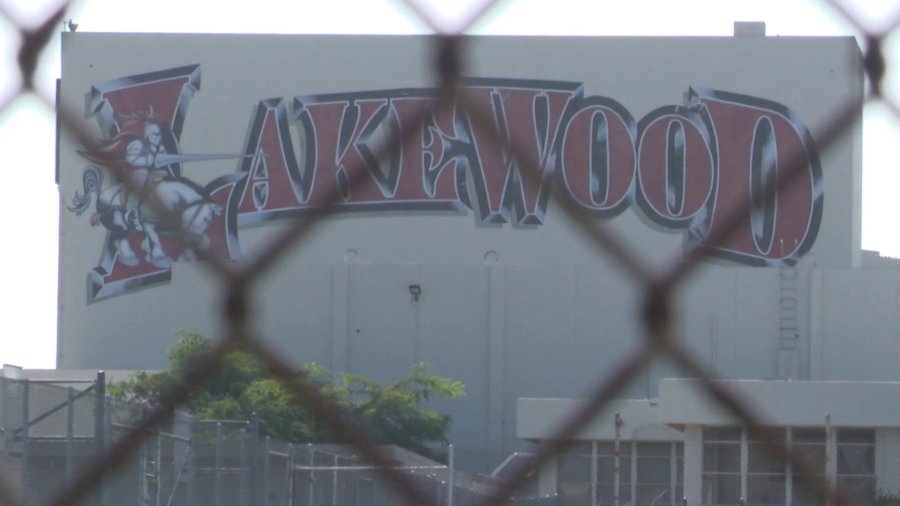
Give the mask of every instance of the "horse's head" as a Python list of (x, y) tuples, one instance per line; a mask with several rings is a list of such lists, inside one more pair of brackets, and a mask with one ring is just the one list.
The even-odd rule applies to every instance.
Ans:
[(185, 208), (181, 214), (181, 229), (189, 235), (198, 236), (203, 236), (216, 217), (222, 214), (223, 210), (222, 206), (212, 202), (206, 201), (202, 201)]

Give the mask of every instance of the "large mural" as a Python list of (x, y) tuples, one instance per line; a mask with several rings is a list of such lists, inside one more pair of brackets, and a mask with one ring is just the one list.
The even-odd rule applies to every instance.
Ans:
[[(637, 121), (623, 105), (610, 97), (586, 96), (580, 83), (539, 80), (478, 78), (464, 80), (461, 92), (473, 109), (458, 105), (438, 106), (436, 89), (400, 89), (259, 99), (249, 123), (246, 144), (230, 153), (183, 153), (179, 146), (191, 99), (200, 89), (201, 66), (193, 65), (130, 76), (94, 85), (89, 93), (89, 115), (99, 123), (104, 139), (96, 148), (82, 150), (82, 186), (68, 202), (68, 210), (107, 230), (100, 261), (90, 274), (90, 302), (170, 280), (172, 262), (193, 259), (204, 253), (240, 260), (242, 254), (239, 236), (241, 227), (295, 217), (329, 206), (329, 212), (442, 211), (473, 213), (479, 223), (537, 227), (544, 223), (552, 187), (596, 219), (610, 219), (634, 207), (658, 227), (686, 234), (692, 243), (707, 241), (734, 208), (752, 202), (752, 213), (721, 242), (707, 245), (719, 257), (747, 265), (792, 265), (814, 245), (821, 221), (823, 198), (820, 163), (815, 145), (803, 121), (786, 106), (765, 99), (695, 86), (689, 88), (685, 105), (662, 105)], [(198, 181), (187, 168), (194, 162), (216, 160), (239, 166), (209, 181)], [(768, 195), (764, 190), (792, 163), (803, 169), (777, 192)], [(533, 178), (511, 153), (510, 145), (536, 163), (539, 173)], [(493, 126), (475, 120), (471, 110), (478, 110)]]

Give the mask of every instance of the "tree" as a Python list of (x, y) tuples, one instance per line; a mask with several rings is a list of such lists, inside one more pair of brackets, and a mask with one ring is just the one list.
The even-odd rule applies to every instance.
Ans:
[[(347, 373), (336, 379), (327, 371), (316, 364), (306, 365), (297, 370), (298, 378), (311, 383), (327, 398), (340, 408), (350, 422), (365, 429), (374, 441), (384, 444), (394, 444), (438, 459), (443, 453), (436, 447), (446, 447), (451, 418), (426, 408), (422, 404), (432, 398), (454, 398), (465, 394), (462, 382), (431, 374), (428, 364), (414, 365), (409, 376), (387, 386), (359, 375)], [(339, 443), (326, 427), (250, 354), (234, 350), (223, 359), (216, 375), (203, 385), (195, 389), (183, 407), (200, 419), (248, 419), (255, 413), (259, 420), (260, 433), (278, 439), (298, 443)], [(126, 381), (110, 385), (109, 392), (115, 397), (131, 402), (156, 404), (163, 393), (177, 384), (194, 361), (212, 349), (211, 341), (198, 333), (180, 332), (178, 341), (169, 354), (169, 368), (159, 373), (138, 372)]]

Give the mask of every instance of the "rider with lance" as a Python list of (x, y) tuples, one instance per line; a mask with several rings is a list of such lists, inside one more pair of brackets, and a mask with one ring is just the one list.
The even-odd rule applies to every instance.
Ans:
[[(85, 194), (75, 196), (69, 209), (80, 214), (88, 205), (88, 194), (95, 191), (97, 195), (97, 211), (92, 218), (92, 224), (102, 223), (110, 232), (110, 239), (117, 251), (119, 261), (128, 266), (136, 266), (140, 261), (128, 242), (128, 231), (138, 231), (144, 234), (143, 248), (147, 253), (147, 261), (158, 268), (170, 268), (171, 261), (163, 250), (155, 226), (144, 221), (143, 211), (170, 212), (177, 207), (178, 197), (171, 192), (160, 192), (161, 185), (165, 180), (177, 184), (181, 178), (171, 170), (170, 165), (190, 161), (217, 160), (266, 156), (260, 153), (253, 155), (209, 154), (170, 154), (164, 144), (164, 135), (161, 125), (153, 120), (154, 112), (150, 109), (126, 116), (122, 120), (123, 131), (89, 151), (79, 151), (88, 159), (114, 169), (118, 175), (119, 183), (105, 190), (101, 190), (102, 178), (99, 169), (88, 167), (85, 178), (89, 176), (96, 181), (90, 184), (85, 180)], [(142, 125), (141, 134), (135, 132), (135, 122)], [(182, 225), (176, 221), (167, 227), (176, 228)]]
[(126, 222), (138, 231), (141, 227), (139, 211), (139, 206), (153, 193), (156, 186), (171, 174), (168, 169), (157, 166), (157, 156), (166, 153), (166, 149), (162, 142), (162, 132), (158, 123), (146, 122), (143, 131), (143, 137), (134, 139), (126, 145), (125, 159), (128, 164), (123, 168), (124, 184), (122, 191), (122, 200), (125, 204), (126, 216)]

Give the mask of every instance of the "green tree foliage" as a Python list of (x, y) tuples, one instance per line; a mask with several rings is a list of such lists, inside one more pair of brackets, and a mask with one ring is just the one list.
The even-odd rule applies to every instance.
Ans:
[[(375, 442), (386, 444), (394, 444), (431, 457), (440, 457), (447, 442), (450, 418), (423, 407), (424, 402), (434, 398), (455, 398), (464, 394), (464, 386), (458, 381), (431, 374), (427, 364), (415, 364), (409, 376), (387, 386), (356, 374), (344, 374), (339, 380), (315, 363), (298, 369), (298, 378), (310, 382), (326, 397), (338, 406), (350, 422), (364, 429)], [(339, 443), (297, 398), (250, 355), (236, 350), (225, 357), (217, 374), (200, 388), (196, 389), (183, 407), (199, 419), (249, 419), (255, 412), (259, 420), (260, 433), (277, 439), (300, 443)], [(140, 372), (123, 382), (111, 385), (108, 391), (115, 397), (132, 402), (156, 404), (163, 393), (177, 384), (194, 361), (213, 348), (207, 337), (195, 333), (181, 332), (178, 341), (169, 353), (170, 367), (159, 373)]]

